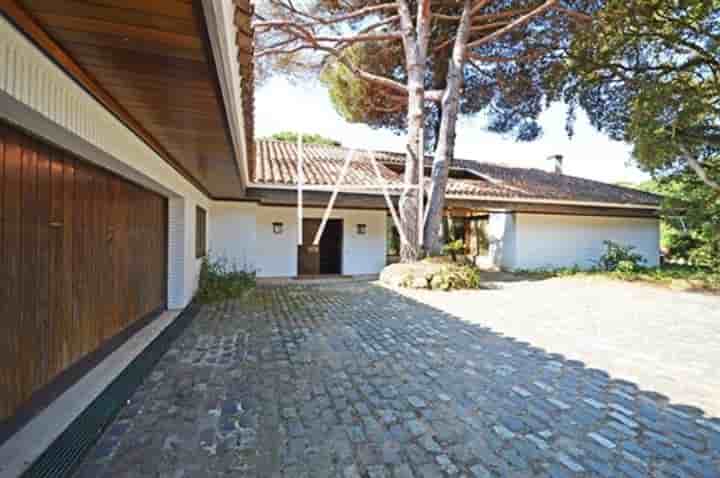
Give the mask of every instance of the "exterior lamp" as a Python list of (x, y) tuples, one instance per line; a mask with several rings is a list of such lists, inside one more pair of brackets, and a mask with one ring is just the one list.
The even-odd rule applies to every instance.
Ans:
[(365, 224), (357, 224), (357, 233), (360, 235), (365, 235), (367, 232), (367, 225)]
[(283, 223), (281, 222), (273, 222), (272, 225), (274, 234), (282, 234), (283, 230)]

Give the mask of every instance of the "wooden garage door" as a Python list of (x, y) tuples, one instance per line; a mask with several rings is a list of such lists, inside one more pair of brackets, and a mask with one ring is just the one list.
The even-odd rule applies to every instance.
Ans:
[(51, 381), (61, 372), (136, 321), (165, 307), (167, 204), (164, 198), (0, 123), (0, 330), (0, 421), (11, 416), (39, 389)]

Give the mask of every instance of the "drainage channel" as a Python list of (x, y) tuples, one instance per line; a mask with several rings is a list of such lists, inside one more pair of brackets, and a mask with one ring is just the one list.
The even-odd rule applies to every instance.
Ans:
[(28, 469), (23, 473), (22, 478), (69, 477), (75, 470), (84, 456), (101, 436), (103, 432), (127, 402), (144, 379), (196, 315), (200, 307), (193, 304), (188, 307), (153, 340), (115, 379), (68, 427)]

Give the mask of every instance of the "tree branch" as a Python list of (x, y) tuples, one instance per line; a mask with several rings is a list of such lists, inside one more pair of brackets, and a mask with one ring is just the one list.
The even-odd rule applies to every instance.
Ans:
[(402, 38), (401, 33), (388, 33), (386, 34), (360, 34), (347, 36), (333, 37), (314, 37), (316, 42), (327, 42), (343, 44), (346, 43), (352, 43), (372, 41), (382, 41), (401, 40)]
[(474, 48), (486, 44), (496, 39), (518, 27), (523, 25), (545, 12), (555, 5), (560, 0), (547, 0), (544, 4), (527, 14), (520, 17), (509, 24), (505, 27), (490, 34), (478, 40), (468, 43), (467, 47)]
[(584, 23), (588, 23), (592, 22), (592, 16), (588, 15), (584, 13), (569, 9), (560, 6), (556, 6), (552, 8), (557, 11), (566, 15), (571, 18)]
[[(469, 14), (470, 16), (471, 17), (477, 13), (483, 8), (491, 1), (489, 0), (479, 0), (477, 4), (474, 5), (471, 9)], [(463, 18), (461, 15), (461, 19)]]
[(481, 62), (490, 63), (529, 62), (533, 61), (542, 56), (547, 51), (542, 51), (538, 50), (527, 54), (516, 57), (488, 56), (484, 56), (470, 53), (468, 56), (470, 59)]
[(720, 183), (717, 182), (710, 178), (700, 162), (694, 158), (691, 154), (687, 154), (687, 151), (686, 151), (688, 163), (691, 169), (698, 175), (702, 182), (711, 188), (717, 191), (720, 191)]
[(398, 4), (394, 2), (392, 3), (388, 3), (372, 6), (365, 7), (351, 13), (337, 17), (327, 20), (317, 20), (324, 25), (327, 25), (344, 21), (368, 15), (379, 11), (386, 10), (398, 10)]
[(325, 18), (320, 17), (298, 10), (290, 0), (286, 0), (287, 4), (281, 1), (274, 0), (270, 0), (271, 3), (291, 12), (292, 13), (310, 20), (314, 23), (326, 26), (345, 21), (369, 15), (379, 11), (398, 8), (397, 3), (388, 3), (364, 7), (357, 10), (337, 17)]

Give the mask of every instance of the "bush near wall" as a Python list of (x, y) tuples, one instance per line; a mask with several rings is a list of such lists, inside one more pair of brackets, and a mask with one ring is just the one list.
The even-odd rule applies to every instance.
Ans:
[(583, 269), (577, 266), (569, 268), (522, 270), (515, 270), (516, 274), (538, 279), (539, 278), (563, 277), (579, 275), (592, 276), (602, 276), (615, 279), (633, 282), (645, 282), (685, 290), (698, 290), (716, 293), (720, 292), (720, 272), (709, 267), (705, 267), (675, 264), (649, 268), (643, 266), (645, 260), (638, 254), (634, 253), (632, 246), (626, 246), (609, 241), (605, 241), (606, 251), (599, 259), (595, 268)]
[(244, 297), (256, 284), (256, 275), (254, 271), (250, 271), (222, 257), (211, 257), (207, 256), (202, 259), (198, 290), (195, 297), (198, 302), (205, 304)]

